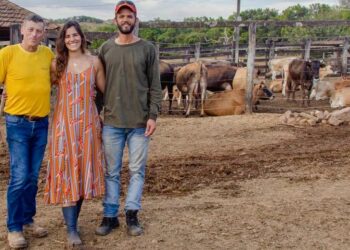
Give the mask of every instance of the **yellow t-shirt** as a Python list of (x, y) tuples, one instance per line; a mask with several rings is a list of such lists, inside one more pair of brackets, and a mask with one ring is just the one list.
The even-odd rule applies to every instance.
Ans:
[(6, 88), (7, 98), (4, 110), (7, 113), (13, 115), (26, 115), (43, 117), (49, 114), (50, 110), (50, 89), (51, 85), (50, 80), (50, 65), (54, 55), (52, 51), (48, 47), (40, 45), (36, 52), (29, 52), (23, 49), (20, 44), (8, 46), (0, 50), (0, 83), (4, 83)]

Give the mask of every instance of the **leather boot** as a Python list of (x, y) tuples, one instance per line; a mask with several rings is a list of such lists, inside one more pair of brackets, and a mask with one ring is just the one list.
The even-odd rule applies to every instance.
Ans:
[(24, 237), (23, 232), (8, 232), (8, 238), (9, 246), (14, 249), (19, 249), (26, 248), (28, 245), (28, 243)]
[(44, 237), (48, 235), (48, 231), (43, 227), (40, 226), (34, 222), (23, 226), (24, 232), (27, 233), (31, 234), (33, 237), (40, 238)]
[(138, 211), (139, 210), (126, 210), (126, 222), (127, 226), (128, 234), (132, 236), (138, 236), (142, 234), (143, 232), (143, 230), (139, 223), (137, 215)]
[(114, 229), (118, 228), (119, 226), (119, 222), (117, 217), (103, 217), (103, 219), (100, 225), (95, 231), (95, 232), (97, 235), (104, 236), (108, 234)]

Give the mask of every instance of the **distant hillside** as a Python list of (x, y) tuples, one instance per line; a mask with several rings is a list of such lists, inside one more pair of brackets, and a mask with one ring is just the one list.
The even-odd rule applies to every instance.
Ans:
[(81, 26), (84, 32), (115, 32), (116, 28), (117, 27), (113, 24), (113, 20), (108, 20), (104, 21), (104, 20), (88, 16), (75, 16), (73, 17), (57, 19), (52, 19), (49, 21), (57, 24), (61, 26), (68, 21), (73, 20), (78, 21)]
[(64, 23), (70, 20), (74, 20), (79, 22), (90, 23), (95, 23), (99, 24), (104, 23), (104, 20), (88, 16), (73, 16), (73, 17), (57, 19), (52, 20), (53, 22), (58, 23)]

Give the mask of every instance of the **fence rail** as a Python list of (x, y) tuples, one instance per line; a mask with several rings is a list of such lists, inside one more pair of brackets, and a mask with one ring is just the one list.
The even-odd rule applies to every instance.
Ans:
[[(350, 20), (319, 20), (315, 21), (245, 21), (241, 22), (237, 21), (213, 22), (141, 22), (138, 28), (199, 28), (230, 27), (249, 28), (249, 44), (239, 44), (240, 39), (236, 37), (235, 43), (210, 45), (201, 43), (172, 47), (167, 44), (156, 43), (157, 53), (160, 59), (181, 59), (184, 63), (193, 60), (209, 58), (223, 57), (232, 62), (246, 62), (248, 71), (247, 90), (246, 94), (247, 102), (247, 111), (251, 110), (251, 90), (253, 85), (252, 76), (254, 67), (266, 67), (269, 60), (280, 55), (297, 55), (304, 59), (317, 58), (323, 58), (327, 55), (331, 54), (339, 63), (342, 74), (346, 74), (350, 71), (348, 59), (349, 55), (348, 51), (350, 46), (348, 37), (336, 37), (330, 41), (328, 38), (323, 40), (317, 39), (314, 41), (310, 39), (305, 39), (292, 43), (288, 43), (277, 37), (266, 37), (266, 44), (257, 44), (256, 29), (260, 27), (280, 27), (284, 26), (293, 27), (318, 27), (341, 26), (350, 26)], [(115, 33), (101, 32), (87, 32), (86, 36), (91, 41), (95, 39), (107, 39), (115, 35)], [(21, 38), (18, 25), (10, 28), (11, 33), (10, 40), (11, 44), (19, 42)], [(263, 38), (258, 37), (260, 41)]]
[(294, 27), (315, 27), (338, 26), (350, 26), (350, 20), (323, 20), (311, 21), (313, 20), (307, 21), (286, 21), (264, 20), (260, 21), (225, 21), (219, 22), (215, 21), (203, 22), (181, 22), (163, 21), (159, 22), (155, 21), (145, 22), (140, 22), (139, 28), (202, 28), (225, 27), (249, 27), (252, 23), (258, 26), (279, 27), (285, 26)]

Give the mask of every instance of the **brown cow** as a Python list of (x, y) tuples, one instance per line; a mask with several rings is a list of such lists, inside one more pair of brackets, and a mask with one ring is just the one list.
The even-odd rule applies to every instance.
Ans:
[(272, 80), (270, 83), (269, 87), (272, 92), (275, 93), (281, 93), (282, 91), (282, 81), (284, 80), (280, 79), (275, 79), (277, 80)]
[(207, 89), (210, 91), (214, 91), (212, 92), (218, 91), (229, 90), (233, 89), (231, 84), (236, 72), (237, 68), (233, 66), (226, 64), (206, 64), (207, 70), (208, 68)]
[(179, 69), (179, 70), (176, 74), (176, 86), (180, 91), (182, 95), (184, 101), (188, 95), (188, 99), (186, 103), (184, 112), (187, 118), (189, 116), (193, 99), (196, 101), (196, 107), (199, 99), (201, 102), (201, 110), (200, 115), (203, 116), (204, 114), (204, 101), (206, 92), (208, 71), (205, 65), (200, 61), (188, 64)]
[[(245, 111), (245, 89), (234, 89), (234, 90), (216, 93), (207, 98), (204, 106), (204, 110), (207, 115), (213, 116), (236, 115), (243, 114)], [(263, 82), (255, 85), (253, 89), (253, 104), (256, 105), (260, 97), (264, 95), (263, 89), (265, 86)]]
[[(296, 59), (289, 63), (288, 72), (289, 70), (286, 85), (288, 89), (287, 94), (287, 100), (289, 100), (291, 91), (292, 93), (292, 100), (295, 100), (295, 91), (300, 84), (303, 95), (302, 105), (304, 105), (304, 101), (307, 100), (307, 104), (310, 105), (310, 95), (313, 83), (314, 78), (318, 78), (319, 70), (319, 61), (311, 61), (313, 62), (297, 59)], [(317, 64), (318, 66), (318, 71), (315, 66), (313, 66)]]
[[(235, 89), (246, 89), (247, 79), (247, 68), (245, 67), (241, 67), (237, 68), (234, 78), (232, 82), (232, 88)], [(254, 69), (253, 74), (253, 79), (254, 81), (258, 79), (258, 70), (256, 69)]]
[[(171, 114), (172, 110), (173, 93), (174, 79), (174, 70), (173, 66), (168, 63), (164, 62), (165, 61), (159, 61), (160, 79), (163, 92), (166, 93), (167, 93), (169, 100), (169, 108), (168, 113)], [(166, 92), (165, 90), (166, 88)]]

